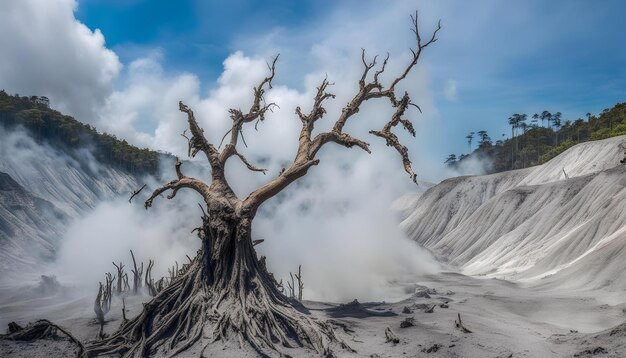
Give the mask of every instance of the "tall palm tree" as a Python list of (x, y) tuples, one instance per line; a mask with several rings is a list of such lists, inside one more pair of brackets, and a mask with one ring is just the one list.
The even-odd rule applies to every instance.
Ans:
[(548, 125), (550, 125), (550, 121), (552, 117), (552, 115), (549, 111), (545, 110), (544, 110), (540, 116), (540, 118), (542, 121), (542, 127), (543, 125), (544, 120), (546, 120), (548, 121)]
[(531, 123), (537, 123), (539, 118), (541, 117), (536, 113), (532, 115), (532, 118)]
[(480, 140), (479, 143), (479, 147), (481, 148), (488, 144), (490, 145), (491, 143), (491, 139), (487, 132), (488, 131), (482, 130), (477, 132), (478, 135)]
[(471, 144), (474, 137), (474, 132), (470, 132), (466, 137), (467, 141), (468, 139), (469, 148), (470, 154), (471, 152)]
[(554, 127), (555, 135), (555, 145), (558, 145), (558, 132), (559, 128), (561, 125), (561, 118), (562, 114), (561, 112), (557, 112), (552, 116), (551, 121)]
[(456, 163), (457, 158), (455, 154), (450, 154), (445, 161), (444, 164), (448, 164), (446, 165), (450, 166)]
[(512, 146), (511, 165), (513, 167), (515, 161), (514, 159), (515, 155), (514, 154), (518, 149), (518, 139), (515, 135), (515, 129), (519, 127), (521, 123), (525, 121), (527, 117), (526, 113), (521, 115), (516, 113), (509, 117), (508, 122), (512, 129), (512, 141), (514, 137), (515, 139), (515, 147)]

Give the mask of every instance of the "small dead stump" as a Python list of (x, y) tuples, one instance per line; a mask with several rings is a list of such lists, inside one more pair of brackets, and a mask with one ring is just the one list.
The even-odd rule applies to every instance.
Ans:
[(433, 353), (438, 351), (442, 346), (438, 344), (434, 344), (428, 348), (426, 348), (422, 349), (422, 352), (427, 353)]
[(398, 344), (400, 340), (399, 339), (391, 329), (390, 327), (387, 327), (385, 331), (386, 341), (388, 343), (390, 342), (394, 344)]
[(431, 306), (424, 311), (426, 313), (433, 313), (434, 311), (434, 307), (435, 309), (436, 305), (433, 305)]
[(404, 306), (403, 311), (402, 309), (402, 313), (407, 314), (411, 314), (412, 312), (409, 308), (408, 306)]
[(460, 315), (460, 313), (458, 313), (458, 318), (455, 322), (455, 327), (460, 330), (464, 333), (472, 333), (472, 331), (468, 329), (463, 325)]

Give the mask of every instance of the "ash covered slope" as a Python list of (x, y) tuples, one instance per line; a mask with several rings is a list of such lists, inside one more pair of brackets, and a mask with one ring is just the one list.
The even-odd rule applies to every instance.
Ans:
[(42, 144), (36, 142), (24, 131), (10, 131), (0, 127), (0, 171), (7, 173), (21, 185), (35, 195), (50, 202), (67, 214), (73, 217), (79, 216), (86, 210), (92, 208), (99, 202), (122, 193), (127, 193), (137, 186), (137, 180), (134, 176), (116, 168), (98, 163), (88, 149), (62, 149), (54, 147), (46, 143)]
[(0, 238), (0, 271), (6, 272), (16, 269), (24, 269), (53, 256), (69, 221), (82, 215), (102, 201), (109, 199), (121, 194), (125, 195), (138, 187), (137, 179), (133, 176), (115, 168), (97, 163), (88, 150), (64, 150), (52, 147), (47, 144), (39, 144), (23, 131), (8, 131), (0, 127)]
[(420, 196), (412, 213), (402, 222), (402, 226), (409, 236), (444, 260), (459, 267), (467, 274), (484, 274), (500, 278), (528, 280), (570, 287), (604, 288), (614, 290), (626, 290), (626, 279), (619, 279), (626, 266), (626, 169), (620, 162), (626, 145), (626, 136), (576, 145), (542, 166), (484, 176), (459, 177), (446, 180), (430, 189)]
[(7, 174), (0, 171), (0, 270), (5, 272), (15, 268), (21, 268), (35, 265), (37, 259), (51, 258), (54, 253), (57, 239), (62, 231), (63, 224), (67, 222), (68, 216), (49, 202), (33, 195), (20, 185)]

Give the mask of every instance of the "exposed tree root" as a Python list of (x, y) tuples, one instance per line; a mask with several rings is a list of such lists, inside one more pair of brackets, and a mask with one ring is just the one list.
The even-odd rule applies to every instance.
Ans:
[(58, 339), (57, 331), (61, 332), (73, 343), (78, 346), (79, 350), (77, 354), (78, 356), (82, 356), (85, 350), (85, 348), (82, 343), (66, 330), (59, 326), (47, 320), (43, 319), (31, 324), (24, 328), (21, 327), (14, 322), (9, 323), (9, 333), (5, 335), (0, 335), (0, 339), (20, 341), (31, 341), (41, 339)]
[(238, 341), (241, 348), (250, 347), (263, 356), (287, 354), (282, 348), (306, 347), (326, 356), (332, 355), (331, 347), (335, 344), (347, 350), (352, 350), (335, 333), (330, 323), (319, 321), (298, 311), (287, 302), (273, 297), (272, 292), (267, 291), (258, 276), (251, 279), (247, 288), (242, 284), (237, 292), (230, 287), (220, 290), (210, 289), (203, 278), (201, 261), (196, 259), (191, 264), (187, 272), (180, 276), (150, 302), (145, 304), (142, 313), (134, 319), (122, 324), (119, 330), (103, 340), (94, 342), (87, 347), (87, 355), (118, 354), (124, 356), (141, 357), (159, 353), (172, 357), (199, 343), (201, 338), (208, 338), (210, 344), (219, 341)]

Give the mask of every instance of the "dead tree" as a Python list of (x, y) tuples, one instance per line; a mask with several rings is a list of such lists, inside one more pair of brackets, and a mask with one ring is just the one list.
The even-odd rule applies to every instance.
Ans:
[[(287, 282), (289, 297), (297, 300), (302, 302), (302, 297), (303, 283), (301, 279), (301, 265), (299, 265), (298, 273), (296, 274), (289, 273), (290, 275), (291, 282)], [(278, 286), (282, 288), (282, 279)], [(296, 286), (298, 290), (298, 292), (296, 296)], [(295, 284), (297, 279), (297, 285)]]
[(118, 295), (122, 293), (123, 287), (123, 281), (124, 271), (123, 273), (124, 266), (121, 261), (118, 265), (114, 261), (113, 264), (116, 267), (117, 271), (117, 284), (116, 291)]
[(233, 108), (228, 111), (232, 126), (224, 137), (225, 144), (222, 150), (208, 141), (191, 108), (179, 101), (179, 110), (185, 114), (189, 126), (188, 153), (192, 158), (202, 152), (211, 170), (211, 180), (207, 182), (185, 175), (180, 160), (175, 163), (176, 178), (155, 190), (144, 203), (147, 210), (162, 193), (169, 192), (168, 199), (174, 198), (180, 189), (192, 189), (203, 199), (206, 210), (198, 235), (201, 240), (201, 249), (188, 270), (174, 280), (145, 306), (143, 312), (105, 340), (91, 344), (89, 354), (116, 354), (143, 356), (162, 351), (173, 356), (199, 342), (201, 337), (210, 337), (211, 342), (230, 340), (254, 348), (260, 355), (277, 354), (290, 355), (287, 348), (304, 346), (323, 355), (330, 355), (334, 346), (350, 349), (335, 333), (331, 324), (298, 311), (290, 300), (279, 291), (276, 281), (256, 253), (253, 244), (252, 223), (260, 207), (306, 174), (321, 162), (317, 157), (321, 149), (331, 143), (348, 148), (357, 147), (370, 154), (370, 144), (343, 131), (365, 102), (382, 101), (389, 104), (391, 114), (381, 129), (369, 132), (383, 139), (400, 154), (404, 168), (411, 180), (416, 181), (407, 149), (393, 132), (399, 125), (414, 136), (415, 132), (410, 121), (403, 116), (411, 105), (417, 107), (406, 92), (401, 92), (396, 89), (416, 65), (425, 48), (435, 42), (440, 25), (428, 39), (420, 37), (417, 15), (412, 18), (416, 44), (406, 67), (386, 84), (380, 79), (387, 66), (389, 55), (379, 64), (376, 56), (369, 62), (364, 51), (360, 54), (363, 67), (356, 92), (335, 118), (330, 131), (314, 134), (314, 125), (326, 115), (325, 103), (336, 96), (328, 91), (331, 84), (325, 77), (317, 88), (310, 111), (306, 112), (300, 107), (295, 108), (296, 117), (302, 122), (298, 147), (292, 162), (272, 180), (253, 191), (247, 197), (239, 198), (231, 188), (225, 172), (227, 161), (237, 157), (250, 171), (261, 172), (266, 170), (252, 164), (239, 149), (244, 130), (265, 120), (269, 110), (276, 107), (276, 103), (267, 103), (264, 99), (265, 92), (271, 88), (275, 73), (277, 57), (268, 65), (269, 73), (252, 91), (252, 105), (247, 109)]
[(289, 297), (295, 299), (295, 286), (293, 274), (290, 271), (290, 276), (291, 282), (287, 282)]
[(455, 327), (460, 330), (464, 333), (473, 333), (473, 332), (465, 327), (462, 322), (461, 317), (459, 312), (458, 314), (458, 318), (459, 319), (455, 320)]
[(302, 301), (303, 281), (302, 283), (301, 265), (299, 265), (298, 274), (293, 276), (297, 277), (296, 278), (298, 283), (298, 301)]
[(123, 324), (127, 322), (126, 314), (125, 299), (126, 298), (122, 297), (122, 312)]
[(141, 288), (142, 284), (141, 281), (142, 281), (144, 266), (143, 268), (143, 263), (142, 261), (140, 267), (138, 267), (135, 258), (134, 254), (132, 250), (130, 250), (131, 255), (133, 262), (134, 269), (130, 270), (133, 274), (133, 294), (137, 294)]
[(126, 292), (130, 291), (130, 288), (128, 280), (128, 274), (124, 273), (123, 278), (123, 284), (124, 286), (123, 291)]
[(99, 286), (98, 293), (94, 302), (94, 311), (96, 315), (97, 320), (100, 325), (100, 327), (98, 335), (99, 338), (102, 338), (103, 334), (104, 317), (105, 313), (104, 313), (102, 304), (103, 292), (103, 286), (101, 282), (100, 281)]
[(157, 292), (158, 292), (156, 288), (155, 283), (152, 277), (151, 271), (154, 265), (154, 261), (150, 259), (148, 265), (146, 269), (145, 280), (145, 284), (147, 288), (150, 295), (152, 296), (156, 296)]
[(111, 305), (112, 301), (112, 289), (113, 281), (117, 278), (110, 273), (105, 273), (106, 278), (104, 292), (103, 297), (106, 313), (110, 310)]
[(104, 286), (100, 281), (99, 286), (98, 293), (94, 302), (94, 311), (96, 315), (96, 318), (100, 326), (98, 336), (100, 339), (104, 338), (103, 328), (105, 321), (105, 315), (109, 312), (111, 305), (111, 298), (112, 294), (111, 290), (112, 286), (112, 279), (109, 272), (107, 276), (106, 284)]

